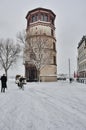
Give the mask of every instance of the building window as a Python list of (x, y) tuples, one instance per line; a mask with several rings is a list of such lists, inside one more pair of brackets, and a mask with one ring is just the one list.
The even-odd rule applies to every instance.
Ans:
[(56, 57), (54, 55), (53, 60), (54, 65), (56, 65)]
[(46, 21), (48, 21), (48, 16), (46, 15), (44, 15), (44, 21), (48, 22)]
[(38, 14), (36, 14), (35, 19), (37, 22), (39, 19), (39, 18)]
[(35, 61), (36, 58), (35, 53), (31, 52), (30, 54), (30, 58), (31, 60), (34, 59)]
[(54, 36), (54, 33), (52, 29), (51, 30), (51, 36)]
[(39, 17), (37, 13), (36, 15), (33, 15), (32, 18), (32, 22), (38, 21)]
[(35, 16), (32, 16), (32, 22), (35, 22)]
[(44, 21), (44, 16), (45, 15), (41, 14), (41, 21)]
[(55, 44), (53, 41), (53, 50), (55, 50), (56, 49)]
[(48, 16), (45, 14), (41, 14), (41, 21), (46, 21), (47, 23), (48, 19)]
[(53, 25), (54, 25), (54, 20), (51, 16), (50, 19), (50, 20)]

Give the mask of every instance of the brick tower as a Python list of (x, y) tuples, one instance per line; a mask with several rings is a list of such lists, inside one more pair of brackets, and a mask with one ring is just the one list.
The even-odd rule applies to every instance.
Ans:
[(49, 9), (41, 8), (37, 8), (32, 10), (31, 10), (27, 13), (26, 18), (27, 22), (26, 35), (26, 42), (24, 54), (25, 73), (25, 75), (28, 81), (37, 81), (38, 79), (38, 69), (40, 72), (40, 81), (49, 82), (57, 81), (57, 72), (56, 55), (56, 46), (55, 29), (55, 23), (54, 25), (56, 15)]

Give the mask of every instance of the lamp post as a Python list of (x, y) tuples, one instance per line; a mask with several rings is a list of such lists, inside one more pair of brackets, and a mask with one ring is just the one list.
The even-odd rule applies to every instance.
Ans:
[(69, 67), (69, 83), (70, 81), (70, 59), (68, 59)]

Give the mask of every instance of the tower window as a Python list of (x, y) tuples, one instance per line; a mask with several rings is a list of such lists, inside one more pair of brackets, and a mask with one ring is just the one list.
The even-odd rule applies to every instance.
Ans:
[(51, 30), (51, 36), (54, 36), (54, 33), (52, 29)]
[(50, 16), (50, 20), (51, 24), (55, 25), (54, 24), (54, 20), (53, 17)]
[(56, 49), (55, 44), (53, 41), (53, 50), (55, 50)]
[(32, 16), (32, 22), (35, 22), (35, 16)]
[(39, 17), (37, 13), (35, 17), (36, 21), (40, 20), (39, 19)]
[(46, 15), (44, 15), (44, 21), (48, 22), (46, 21), (48, 21), (48, 16)]
[(32, 22), (34, 22), (38, 20), (39, 19), (38, 14), (34, 15), (32, 17)]
[(55, 66), (56, 64), (56, 57), (54, 55), (53, 60)]
[(44, 16), (45, 15), (41, 14), (41, 21), (44, 21)]
[(45, 14), (41, 14), (41, 21), (46, 21), (47, 23), (48, 19), (48, 16)]

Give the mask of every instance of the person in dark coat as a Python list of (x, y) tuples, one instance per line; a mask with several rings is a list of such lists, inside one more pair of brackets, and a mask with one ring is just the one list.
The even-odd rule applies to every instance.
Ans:
[(24, 88), (23, 83), (24, 79), (22, 75), (19, 80), (20, 82), (19, 87), (20, 85), (20, 89), (21, 87), (24, 91)]
[(5, 88), (7, 88), (7, 78), (4, 73), (2, 77), (1, 75), (1, 92), (5, 92)]

